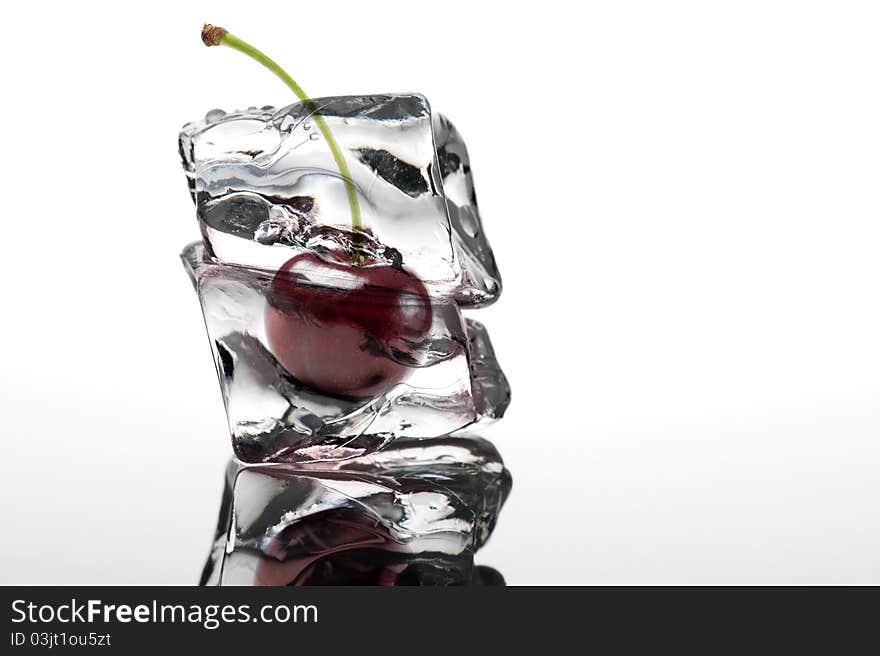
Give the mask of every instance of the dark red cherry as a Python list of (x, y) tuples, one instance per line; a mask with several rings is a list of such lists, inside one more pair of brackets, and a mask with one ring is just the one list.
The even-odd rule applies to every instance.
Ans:
[(428, 335), (432, 321), (431, 302), (425, 287), (417, 278), (398, 268), (368, 261), (361, 266), (340, 262), (329, 262), (313, 254), (303, 254), (290, 259), (277, 272), (272, 282), (265, 322), (269, 346), (278, 361), (299, 381), (317, 390), (332, 395), (358, 398), (376, 395), (407, 377), (412, 368), (406, 364), (407, 353)]

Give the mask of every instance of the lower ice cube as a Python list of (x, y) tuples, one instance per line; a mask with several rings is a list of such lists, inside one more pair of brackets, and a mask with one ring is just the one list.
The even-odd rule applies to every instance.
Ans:
[(201, 585), (504, 585), (504, 578), (494, 569), (474, 565), (474, 554), (489, 538), (511, 487), (511, 477), (493, 444), (479, 438), (448, 437), (431, 439), (400, 439), (384, 450), (363, 457), (329, 463), (247, 465), (233, 458), (227, 469), (225, 487), (214, 545), (202, 574)]
[(463, 317), (453, 296), (430, 296), (430, 327), (425, 337), (414, 343), (402, 344), (386, 355), (403, 365), (408, 373), (403, 380), (366, 398), (350, 398), (326, 393), (298, 381), (272, 354), (266, 332), (265, 315), (274, 272), (221, 263), (210, 257), (199, 242), (185, 248), (182, 258), (198, 291), (220, 381), (235, 454), (243, 462), (301, 462), (346, 459), (379, 450), (395, 438), (441, 436), (502, 417), (510, 400), (510, 389), (495, 356), (485, 328), (480, 323)]

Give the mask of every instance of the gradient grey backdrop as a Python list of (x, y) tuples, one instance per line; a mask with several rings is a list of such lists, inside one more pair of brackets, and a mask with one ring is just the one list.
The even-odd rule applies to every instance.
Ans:
[(197, 37), (203, 20), (225, 25), (278, 58), (313, 95), (418, 90), (453, 119), (469, 141), (483, 217), (506, 282), (500, 303), (481, 313), (515, 391), (508, 417), (489, 432), (514, 474), (514, 491), (481, 561), (498, 567), (512, 583), (771, 583), (880, 582), (880, 527), (877, 520), (880, 413), (880, 113), (878, 8), (870, 2), (585, 3), (577, 13), (562, 1), (493, 9), (472, 3), (340, 3), (332, 9), (285, 3), (268, 12), (236, 3), (194, 3), (133, 16), (131, 8), (85, 2), (55, 7), (52, 21), (41, 3), (5, 10), (2, 190), (3, 197), (0, 433), (2, 440), (0, 583), (195, 583), (211, 540), (229, 448), (223, 411), (199, 309), (176, 253), (199, 235), (176, 153), (177, 128), (209, 110), (291, 101), (282, 85), (234, 52), (203, 49)]

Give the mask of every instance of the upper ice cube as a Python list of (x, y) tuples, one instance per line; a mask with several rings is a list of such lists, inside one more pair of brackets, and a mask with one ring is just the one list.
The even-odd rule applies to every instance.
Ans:
[[(417, 94), (318, 98), (310, 106), (320, 114), (343, 151), (359, 201), (364, 230), (357, 238), (359, 247), (378, 259), (399, 264), (421, 279), (432, 292), (453, 294), (462, 306), (491, 304), (501, 291), (501, 279), (480, 222), (466, 148), (457, 131), (445, 117), (433, 117), (427, 99)], [(180, 134), (180, 151), (206, 245), (215, 258), (229, 263), (275, 269), (302, 250), (351, 252), (353, 235), (347, 192), (331, 151), (306, 104), (300, 102), (278, 110), (268, 106), (229, 113), (213, 109), (202, 121), (186, 124)]]
[[(358, 245), (378, 259), (399, 264), (421, 279), (430, 291), (453, 295), (461, 305), (476, 306), (492, 303), (501, 291), (501, 281), (478, 214), (468, 155), (461, 136), (443, 116), (433, 116), (426, 98), (417, 94), (319, 98), (310, 106), (322, 116), (344, 154), (360, 204), (364, 232), (357, 237)], [(330, 150), (306, 104), (297, 103), (278, 110), (268, 106), (229, 113), (214, 109), (201, 121), (185, 125), (180, 134), (180, 151), (206, 245), (213, 256), (225, 262), (275, 270), (291, 257), (301, 251), (351, 251), (353, 237), (347, 192)]]

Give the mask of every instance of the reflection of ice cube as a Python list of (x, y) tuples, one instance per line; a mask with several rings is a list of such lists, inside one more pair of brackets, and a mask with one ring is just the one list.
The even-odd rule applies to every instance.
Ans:
[(473, 570), (473, 554), (488, 540), (511, 486), (511, 478), (495, 448), (485, 440), (469, 438), (445, 438), (428, 440), (405, 439), (374, 455), (330, 464), (288, 465), (246, 465), (234, 460), (229, 464), (215, 543), (202, 576), (202, 585), (299, 585), (306, 584), (440, 585), (497, 582), (497, 578)]
[(397, 437), (436, 437), (503, 415), (510, 393), (481, 324), (464, 321), (455, 301), (449, 296), (432, 296), (432, 325), (427, 337), (404, 352), (398, 351), (393, 355), (410, 370), (406, 378), (370, 398), (350, 399), (329, 395), (301, 383), (279, 363), (268, 345), (265, 323), (268, 290), (273, 276), (272, 272), (218, 263), (210, 258), (201, 244), (192, 244), (182, 255), (199, 295), (221, 385), (236, 456), (246, 462), (333, 460), (371, 453)]
[[(451, 293), (461, 305), (482, 305), (493, 301), (501, 291), (501, 281), (479, 219), (467, 151), (455, 128), (443, 117), (433, 116), (426, 100), (418, 95), (319, 98), (314, 102), (346, 156), (358, 195), (366, 232), (359, 237), (360, 247), (381, 259), (396, 261), (422, 280), (432, 292)], [(216, 109), (202, 121), (185, 125), (180, 136), (180, 150), (205, 240), (212, 254), (225, 262), (274, 270), (301, 250), (350, 251), (352, 238), (347, 195), (330, 151), (304, 104), (298, 103), (282, 109), (264, 108), (226, 114)]]

